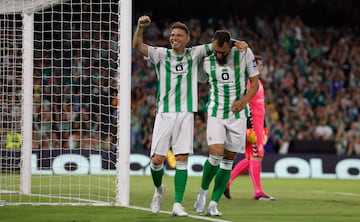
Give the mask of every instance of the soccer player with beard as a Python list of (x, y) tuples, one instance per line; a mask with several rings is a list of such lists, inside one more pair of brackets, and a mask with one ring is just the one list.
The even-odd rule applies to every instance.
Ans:
[[(231, 173), (234, 159), (237, 153), (244, 153), (246, 136), (246, 122), (250, 112), (248, 102), (254, 96), (258, 89), (258, 71), (256, 65), (254, 56), (250, 48), (243, 53), (231, 46), (231, 36), (229, 32), (225, 30), (220, 30), (215, 33), (213, 41), (213, 53), (204, 59), (203, 69), (208, 78), (208, 82), (210, 86), (210, 92), (208, 105), (207, 134), (207, 140), (209, 147), (209, 156), (204, 165), (200, 191), (194, 204), (194, 208), (197, 213), (203, 213), (207, 199), (209, 185), (215, 176), (215, 182), (214, 187), (208, 207), (206, 211), (206, 215), (211, 216), (221, 216), (222, 214), (217, 210), (217, 205), (225, 189)], [(245, 88), (249, 79), (251, 83), (249, 89)]]
[[(169, 39), (171, 49), (160, 47), (155, 47), (145, 44), (143, 40), (144, 27), (150, 25), (151, 21), (150, 17), (146, 16), (141, 16), (138, 20), (137, 28), (133, 37), (133, 45), (136, 50), (146, 57), (154, 64), (158, 79), (157, 106), (150, 154), (151, 158), (150, 168), (155, 190), (151, 204), (151, 209), (153, 213), (159, 212), (162, 203), (162, 199), (165, 189), (162, 183), (162, 179), (164, 172), (164, 162), (168, 151), (171, 147), (176, 160), (176, 169), (174, 179), (175, 191), (175, 195), (172, 213), (173, 216), (188, 216), (182, 206), (183, 197), (187, 181), (188, 171), (188, 156), (193, 153), (194, 127), (194, 117), (193, 112), (197, 112), (198, 104), (197, 86), (198, 82), (198, 65), (204, 58), (212, 53), (212, 44), (203, 45), (186, 48), (186, 45), (190, 42), (189, 30), (187, 26), (180, 22), (174, 23), (170, 29), (171, 33)], [(236, 45), (241, 49), (241, 43)]]
[[(236, 177), (244, 173), (249, 170), (250, 177), (254, 188), (254, 199), (257, 200), (265, 200), (263, 201), (275, 200), (275, 198), (271, 196), (265, 194), (262, 189), (260, 177), (261, 169), (261, 165), (264, 154), (264, 146), (267, 140), (268, 134), (267, 128), (265, 124), (265, 108), (264, 89), (260, 80), (259, 83), (259, 89), (253, 98), (249, 102), (251, 110), (251, 118), (248, 118), (247, 129), (247, 138), (245, 154), (245, 158), (238, 163), (234, 168), (231, 173), (230, 179), (224, 192), (224, 195), (231, 200), (230, 189), (231, 184)], [(255, 56), (258, 69), (261, 76), (263, 68), (262, 59), (260, 56)], [(251, 141), (250, 137), (254, 137), (255, 141)], [(251, 85), (248, 83), (248, 87)]]

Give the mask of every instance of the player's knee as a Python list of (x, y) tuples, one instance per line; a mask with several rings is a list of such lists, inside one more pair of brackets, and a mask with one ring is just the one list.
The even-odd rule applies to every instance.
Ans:
[(152, 164), (155, 165), (161, 165), (163, 164), (165, 160), (165, 156), (156, 155), (156, 153), (152, 158)]
[(175, 156), (176, 161), (179, 162), (187, 162), (188, 160), (188, 154), (179, 154)]
[(225, 149), (223, 157), (223, 159), (232, 160), (234, 160), (236, 156), (236, 152), (228, 151), (230, 150)]
[(261, 162), (263, 158), (259, 156), (256, 157), (254, 156), (249, 159), (251, 160), (255, 160)]

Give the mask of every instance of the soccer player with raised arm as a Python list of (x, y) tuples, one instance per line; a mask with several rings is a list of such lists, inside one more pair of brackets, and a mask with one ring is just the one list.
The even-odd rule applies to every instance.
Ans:
[[(210, 86), (210, 92), (208, 105), (207, 134), (207, 140), (209, 147), (209, 156), (203, 166), (203, 172), (200, 191), (194, 204), (194, 208), (197, 213), (202, 213), (205, 209), (209, 185), (215, 176), (215, 183), (209, 204), (205, 214), (209, 216), (221, 216), (222, 214), (217, 210), (217, 205), (225, 189), (231, 173), (234, 159), (237, 153), (244, 153), (246, 136), (246, 121), (250, 113), (248, 102), (254, 96), (258, 89), (258, 71), (256, 65), (254, 56), (250, 48), (243, 53), (231, 46), (231, 36), (229, 32), (225, 30), (220, 30), (215, 33), (213, 40), (213, 54), (205, 58), (203, 66), (203, 70), (208, 78), (208, 82)], [(250, 87), (247, 91), (246, 85), (249, 79), (251, 83)]]
[[(182, 201), (186, 186), (188, 173), (188, 155), (193, 153), (194, 127), (194, 119), (193, 112), (197, 112), (198, 104), (197, 86), (198, 82), (198, 65), (204, 58), (212, 52), (212, 43), (186, 48), (186, 45), (190, 42), (189, 29), (185, 24), (180, 22), (175, 22), (170, 29), (170, 34), (169, 41), (172, 49), (150, 46), (144, 43), (143, 38), (144, 27), (149, 25), (151, 21), (150, 17), (146, 16), (141, 16), (138, 20), (137, 28), (133, 37), (133, 45), (136, 50), (146, 57), (154, 64), (158, 79), (157, 102), (156, 113), (150, 154), (151, 158), (150, 168), (155, 190), (151, 204), (151, 208), (152, 212), (156, 213), (160, 211), (163, 196), (165, 188), (162, 183), (162, 179), (164, 172), (164, 162), (168, 151), (171, 147), (176, 161), (174, 183), (175, 196), (172, 211), (172, 216), (188, 216), (182, 206)], [(239, 50), (246, 50), (247, 45), (244, 41), (239, 41), (234, 43)]]
[[(249, 170), (250, 175), (254, 189), (254, 200), (275, 200), (275, 198), (265, 194), (262, 189), (260, 177), (261, 169), (261, 165), (264, 154), (264, 146), (267, 140), (268, 134), (267, 128), (265, 124), (265, 108), (264, 89), (260, 80), (259, 83), (259, 89), (253, 98), (249, 102), (251, 110), (251, 116), (248, 120), (247, 127), (247, 138), (245, 154), (245, 158), (238, 163), (234, 168), (231, 173), (230, 179), (225, 190), (224, 195), (231, 200), (230, 189), (231, 184), (235, 178)], [(256, 56), (256, 62), (261, 76), (263, 68), (262, 59), (260, 56)], [(248, 87), (251, 85), (248, 83)]]
[(189, 29), (184, 23), (177, 22), (172, 25), (169, 40), (172, 49), (149, 46), (143, 42), (143, 29), (152, 22), (149, 16), (141, 16), (138, 20), (138, 25), (133, 37), (133, 45), (135, 49), (150, 60), (154, 64), (158, 79), (157, 105), (150, 156), (151, 160), (150, 168), (155, 190), (151, 205), (151, 209), (153, 213), (159, 212), (162, 202), (162, 197), (166, 188), (162, 183), (162, 179), (164, 172), (164, 163), (167, 152), (171, 147), (176, 159), (176, 169), (174, 178), (175, 190), (175, 198), (172, 211), (173, 216), (188, 216), (182, 206), (182, 202), (188, 175), (188, 155), (193, 153), (194, 118), (193, 113), (197, 111), (197, 104), (198, 64), (203, 58), (211, 53), (212, 49), (211, 44), (197, 46), (190, 48), (185, 47), (190, 42)]

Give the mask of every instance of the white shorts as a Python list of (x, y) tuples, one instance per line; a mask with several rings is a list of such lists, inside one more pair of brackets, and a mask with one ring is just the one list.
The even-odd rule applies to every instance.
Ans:
[(245, 149), (246, 139), (246, 118), (232, 119), (221, 119), (209, 116), (207, 122), (207, 139), (208, 145), (217, 144), (224, 144), (225, 149), (234, 152), (240, 153), (244, 153)]
[(172, 148), (174, 155), (181, 154), (193, 154), (194, 128), (194, 116), (192, 112), (180, 112), (176, 113), (157, 113), (156, 116), (154, 125), (152, 141), (150, 157), (156, 154), (166, 156), (167, 151)]

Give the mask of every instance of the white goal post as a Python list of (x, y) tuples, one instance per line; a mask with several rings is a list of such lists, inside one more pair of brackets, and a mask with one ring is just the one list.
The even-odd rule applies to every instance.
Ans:
[(106, 205), (129, 206), (130, 115), (131, 65), (131, 37), (132, 33), (131, 16), (132, 7), (131, 0), (2, 0), (0, 10), (0, 154), (1, 161), (0, 176), (0, 202), (9, 205), (31, 204), (60, 205)]

